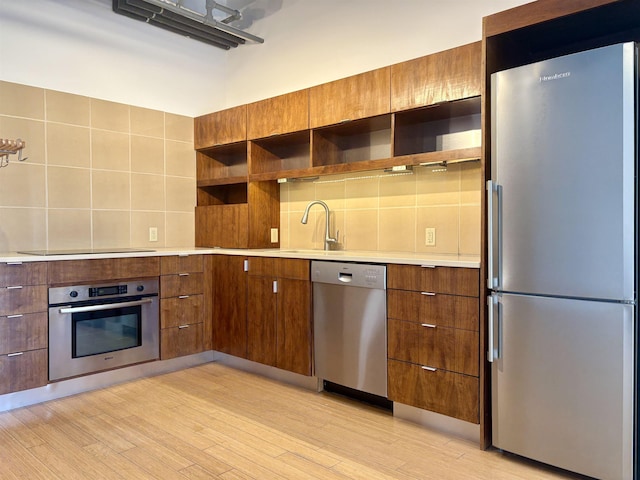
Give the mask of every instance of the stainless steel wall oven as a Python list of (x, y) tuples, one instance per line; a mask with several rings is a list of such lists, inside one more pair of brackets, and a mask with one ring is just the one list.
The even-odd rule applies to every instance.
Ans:
[(159, 316), (158, 297), (159, 283), (157, 278), (96, 285), (85, 285), (54, 287), (49, 289), (49, 380), (53, 381), (157, 359), (159, 355)]

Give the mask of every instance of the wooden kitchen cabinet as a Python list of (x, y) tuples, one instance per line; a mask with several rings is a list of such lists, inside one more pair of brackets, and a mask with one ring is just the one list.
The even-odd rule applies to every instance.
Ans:
[(82, 260), (65, 260), (49, 262), (49, 285), (76, 283), (100, 282), (111, 280), (134, 278), (157, 277), (160, 273), (160, 257), (128, 257), (126, 258), (113, 258)]
[(247, 286), (246, 257), (230, 255), (212, 255), (211, 261), (213, 284), (213, 334), (212, 345), (214, 350), (242, 358), (247, 358)]
[(382, 68), (312, 87), (309, 91), (309, 105), (310, 127), (315, 128), (376, 116), (390, 112), (390, 66)]
[(391, 87), (391, 111), (396, 112), (433, 105), (438, 103), (480, 96), (482, 81), (482, 54), (481, 41), (473, 43), (392, 65), (390, 69)]
[(205, 316), (204, 263), (202, 254), (190, 256), (177, 256), (161, 257), (160, 296), (160, 332), (161, 344), (160, 353), (163, 360), (201, 352), (204, 350), (203, 339), (204, 325), (207, 320)]
[(305, 260), (259, 257), (250, 257), (249, 261), (248, 282), (248, 334), (247, 359), (304, 375), (311, 375), (312, 367), (312, 342), (310, 261)]
[(48, 293), (47, 280), (48, 262), (0, 263), (0, 394), (4, 394), (44, 386), (48, 381)]
[(247, 108), (245, 104), (240, 106), (231, 108), (194, 118), (194, 147), (196, 150), (244, 141), (247, 139)]
[(252, 103), (247, 105), (247, 138), (251, 140), (308, 130), (309, 126), (309, 89), (293, 92)]
[(390, 400), (421, 408), (475, 423), (479, 423), (479, 375), (480, 371), (479, 338), (479, 269), (448, 267), (425, 267), (409, 265), (388, 265), (387, 271), (388, 299), (388, 387)]

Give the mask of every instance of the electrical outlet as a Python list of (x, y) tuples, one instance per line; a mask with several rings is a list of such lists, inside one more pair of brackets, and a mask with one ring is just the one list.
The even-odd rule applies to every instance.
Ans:
[(432, 227), (427, 227), (425, 230), (425, 245), (428, 246), (435, 246), (436, 244), (436, 229)]
[(270, 232), (271, 236), (271, 242), (274, 243), (278, 243), (278, 228), (271, 228)]
[(158, 231), (157, 227), (149, 227), (149, 241), (152, 242), (157, 242), (158, 240)]

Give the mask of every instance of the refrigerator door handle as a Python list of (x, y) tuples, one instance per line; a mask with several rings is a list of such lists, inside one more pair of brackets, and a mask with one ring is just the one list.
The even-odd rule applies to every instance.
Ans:
[(499, 340), (500, 336), (499, 331), (497, 337), (495, 334), (496, 321), (499, 327), (499, 299), (498, 294), (493, 293), (487, 297), (488, 313), (488, 341), (487, 358), (488, 362), (493, 363), (495, 360), (500, 358)]
[[(496, 266), (496, 261), (499, 257), (499, 219), (501, 207), (500, 202), (500, 186), (492, 180), (488, 180), (486, 184), (487, 194), (487, 233), (488, 255), (487, 282), (489, 290), (500, 286), (499, 269), (499, 264)], [(497, 204), (493, 202), (497, 198)], [(495, 212), (495, 206), (499, 208)]]

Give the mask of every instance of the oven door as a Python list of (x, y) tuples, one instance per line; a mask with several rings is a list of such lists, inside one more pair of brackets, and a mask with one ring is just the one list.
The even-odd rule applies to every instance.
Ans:
[(53, 381), (156, 359), (159, 357), (159, 331), (158, 300), (157, 296), (114, 299), (105, 302), (88, 304), (57, 306), (49, 308), (49, 380)]

